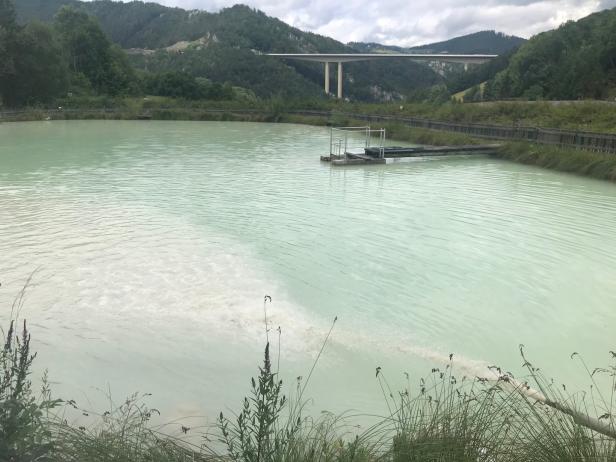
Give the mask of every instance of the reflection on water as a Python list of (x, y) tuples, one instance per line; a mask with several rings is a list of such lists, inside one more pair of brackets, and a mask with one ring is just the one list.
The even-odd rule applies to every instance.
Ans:
[(274, 297), (268, 314), (273, 332), (281, 325), (283, 360), (288, 377), (305, 373), (335, 315), (340, 319), (312, 387), (317, 406), (339, 409), (378, 409), (382, 405), (373, 379), (375, 365), (384, 366), (395, 378), (403, 371), (419, 372), (452, 352), (471, 375), (486, 361), (519, 371), (518, 344), (523, 342), (534, 361), (563, 380), (575, 382), (579, 370), (568, 358), (572, 351), (582, 352), (592, 365), (605, 365), (616, 325), (616, 189), (615, 185), (486, 158), (442, 159), (399, 165), (334, 168), (317, 160), (328, 149), (329, 133), (323, 128), (288, 125), (176, 122), (98, 122), (9, 123), (0, 126), (0, 302), (6, 308), (31, 272), (37, 269), (21, 316), (30, 319), (40, 368), (48, 367), (59, 392), (91, 396), (108, 384), (117, 395), (137, 390), (154, 392), (169, 410), (179, 413), (210, 413), (238, 403), (257, 364), (264, 341), (263, 295)]

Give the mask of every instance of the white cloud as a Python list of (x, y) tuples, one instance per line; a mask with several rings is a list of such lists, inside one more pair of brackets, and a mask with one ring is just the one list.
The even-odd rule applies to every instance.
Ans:
[(527, 38), (539, 32), (554, 28), (568, 20), (575, 20), (601, 9), (616, 6), (616, 0), (416, 0), (347, 0), (340, 1), (324, 0), (158, 0), (163, 4), (185, 8), (213, 11), (241, 2), (257, 8), (298, 28), (330, 36), (344, 42), (353, 41), (373, 41), (393, 45), (409, 46), (432, 42), (482, 30), (491, 29)]

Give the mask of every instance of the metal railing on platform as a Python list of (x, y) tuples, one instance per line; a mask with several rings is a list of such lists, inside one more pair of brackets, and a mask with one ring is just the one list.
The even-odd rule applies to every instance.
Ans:
[(349, 154), (362, 155), (366, 155), (366, 148), (378, 148), (380, 158), (384, 158), (384, 148), (386, 133), (385, 129), (373, 129), (369, 126), (362, 126), (360, 127), (331, 127), (330, 132), (330, 159), (340, 159), (347, 158)]

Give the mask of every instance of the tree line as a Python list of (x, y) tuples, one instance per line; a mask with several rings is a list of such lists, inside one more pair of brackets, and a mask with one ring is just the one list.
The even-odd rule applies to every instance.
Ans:
[[(264, 56), (265, 52), (354, 52), (350, 47), (329, 38), (301, 31), (251, 8), (239, 4), (218, 13), (192, 12), (151, 3), (71, 0), (70, 5), (58, 9), (66, 0), (20, 0), (18, 12), (22, 23), (17, 22), (13, 0), (0, 0), (0, 104), (5, 107), (48, 104), (60, 97), (99, 95), (122, 96), (155, 95), (189, 99), (231, 99), (245, 93), (262, 98), (323, 98), (323, 67), (317, 63), (278, 60)], [(444, 77), (425, 66), (406, 60), (352, 63), (345, 65), (344, 94), (354, 101), (419, 101), (439, 104), (450, 101), (452, 95), (465, 90), (464, 101), (511, 99), (550, 99), (615, 98), (616, 91), (616, 8), (598, 13), (533, 37), (518, 48), (502, 53), (499, 58), (468, 71), (449, 69)], [(482, 41), (516, 46), (512, 38), (485, 32), (444, 42), (443, 46), (458, 42), (476, 47)], [(191, 42), (180, 50), (170, 46), (179, 41)], [(119, 46), (140, 48), (128, 54)]]
[(616, 8), (592, 14), (577, 21), (570, 21), (553, 30), (536, 35), (514, 52), (505, 54), (493, 61), (464, 74), (449, 77), (448, 86), (454, 93), (470, 87), (463, 98), (467, 101), (511, 99), (542, 100), (613, 99), (616, 95), (616, 16)]
[[(20, 0), (17, 4), (18, 18), (22, 23), (34, 20), (51, 22), (55, 13), (67, 2), (74, 8), (95, 18), (109, 39), (129, 51), (128, 58), (135, 69), (150, 72), (172, 72), (180, 70), (196, 77), (205, 77), (214, 82), (229, 82), (234, 86), (249, 89), (258, 97), (268, 99), (272, 97), (322, 99), (323, 95), (323, 64), (275, 59), (264, 55), (271, 52), (287, 52), (354, 53), (354, 49), (331, 38), (300, 30), (262, 12), (244, 5), (236, 5), (213, 13), (166, 7), (155, 3), (108, 1), (83, 2), (76, 0)], [(352, 100), (370, 101), (397, 100), (404, 99), (415, 90), (443, 82), (442, 78), (429, 67), (406, 60), (373, 63), (369, 62), (345, 64), (344, 94)], [(332, 66), (332, 79), (335, 79), (335, 70)]]
[(61, 97), (98, 95), (121, 96), (155, 95), (191, 99), (232, 99), (234, 95), (232, 86), (212, 83), (205, 79), (200, 79), (180, 71), (170, 71), (154, 73), (135, 70), (122, 49), (110, 41), (93, 18), (70, 7), (61, 8), (50, 25), (35, 21), (22, 26), (17, 23), (13, 0), (0, 0), (0, 106), (15, 107), (30, 105), (48, 104)]

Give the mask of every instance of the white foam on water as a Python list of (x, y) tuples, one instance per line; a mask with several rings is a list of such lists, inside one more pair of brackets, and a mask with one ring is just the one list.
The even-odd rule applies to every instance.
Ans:
[[(183, 326), (191, 325), (191, 335), (201, 331), (209, 340), (225, 345), (260, 349), (264, 342), (264, 295), (272, 295), (273, 302), (267, 304), (268, 322), (274, 337), (276, 327), (282, 326), (285, 360), (305, 360), (316, 356), (330, 327), (331, 319), (323, 319), (292, 299), (262, 263), (252, 255), (251, 249), (185, 217), (146, 207), (142, 204), (99, 202), (93, 208), (91, 203), (58, 201), (58, 197), (25, 206), (22, 196), (19, 210), (10, 210), (11, 200), (0, 212), (0, 254), (6, 256), (3, 260), (3, 280), (11, 283), (0, 292), (0, 303), (6, 307), (34, 268), (39, 268), (34, 277), (22, 315), (38, 326), (51, 330), (66, 329), (65, 334), (34, 336), (53, 348), (62, 347), (53, 343), (63, 336), (74, 347), (67, 355), (90, 355), (105, 361), (106, 349), (90, 351), (92, 339), (108, 344), (119, 343), (128, 356), (140, 355), (149, 346), (142, 343), (148, 338), (162, 351), (160, 344), (171, 346), (163, 354), (174, 355), (170, 348), (185, 332)], [(448, 354), (415, 345), (412, 339), (365, 329), (352, 329), (339, 322), (332, 333), (331, 343), (357, 354), (370, 350), (379, 355), (413, 356), (438, 364), (449, 364)], [(472, 377), (493, 376), (486, 363), (456, 356), (455, 365), (458, 371)], [(134, 331), (141, 332), (131, 344), (129, 336)], [(40, 213), (46, 219), (37, 220)]]
[[(267, 306), (269, 327), (285, 326), (285, 347), (291, 352), (304, 352), (311, 347), (311, 339), (325, 327), (289, 298), (284, 290), (258, 261), (252, 257), (249, 249), (200, 225), (196, 226), (181, 217), (141, 207), (117, 206), (113, 204), (98, 204), (95, 212), (83, 214), (84, 207), (54, 202), (36, 206), (47, 211), (45, 221), (37, 221), (32, 215), (13, 218), (11, 226), (3, 226), (1, 236), (5, 286), (0, 301), (6, 306), (33, 270), (37, 268), (22, 315), (42, 324), (53, 319), (76, 320), (84, 337), (105, 337), (100, 320), (139, 328), (138, 320), (171, 324), (174, 320), (200, 324), (209, 337), (218, 337), (222, 340), (261, 345), (265, 341), (263, 295), (271, 295), (275, 301)], [(5, 209), (3, 215), (11, 213)]]

